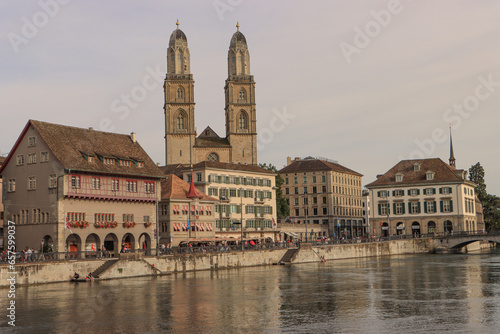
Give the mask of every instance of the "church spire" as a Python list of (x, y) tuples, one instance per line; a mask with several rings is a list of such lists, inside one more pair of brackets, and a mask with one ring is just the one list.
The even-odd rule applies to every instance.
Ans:
[(451, 128), (451, 124), (450, 126), (450, 153), (449, 164), (450, 166), (455, 167), (455, 159), (453, 149), (452, 137)]

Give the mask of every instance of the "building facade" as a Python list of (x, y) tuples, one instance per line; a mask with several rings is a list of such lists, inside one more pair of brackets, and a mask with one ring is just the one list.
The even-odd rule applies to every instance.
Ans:
[(183, 241), (215, 241), (216, 213), (216, 207), (219, 199), (208, 196), (199, 190), (193, 197), (190, 191), (190, 184), (173, 174), (168, 174), (162, 184), (162, 197), (159, 206), (159, 230), (160, 244), (171, 244), (176, 247)]
[[(3, 184), (1, 174), (0, 176), (0, 222), (3, 222), (4, 217), (4, 213), (3, 196)], [(3, 229), (3, 223), (0, 229), (0, 251), (3, 251), (4, 249)], [(0, 169), (5, 161), (5, 157), (0, 157)]]
[(123, 135), (29, 120), (0, 170), (3, 179), (5, 212), (3, 221), (4, 231), (9, 220), (16, 224), (16, 245), (18, 250), (29, 247), (37, 250), (43, 246), (46, 251), (71, 252), (96, 250), (103, 246), (112, 253), (117, 253), (123, 247), (134, 249), (148, 249), (157, 247), (154, 232), (157, 220), (156, 207), (160, 197), (160, 181), (163, 175), (136, 140), (135, 134)]
[(424, 234), (462, 232), (474, 232), (483, 229), (477, 224), (475, 194), (475, 184), (467, 179), (467, 171), (454, 168), (454, 159), (447, 164), (437, 157), (432, 159), (405, 160), (401, 161), (384, 174), (378, 176), (377, 180), (365, 186), (370, 190), (370, 221), (376, 235), (386, 236), (406, 234), (415, 235)]
[(320, 232), (322, 237), (327, 230), (329, 237), (354, 237), (367, 235), (366, 224), (363, 224), (362, 191), (362, 175), (335, 162), (324, 158), (315, 158), (309, 157), (304, 159), (296, 158), (287, 160), (287, 166), (279, 171), (285, 182), (282, 186), (282, 193), (290, 208), (290, 222), (298, 224), (306, 222), (311, 228)]
[(209, 126), (198, 135), (195, 126), (194, 80), (190, 70), (190, 53), (186, 36), (183, 31), (179, 29), (179, 21), (177, 27), (171, 35), (169, 43), (167, 59), (167, 72), (164, 84), (164, 97), (166, 165), (179, 164), (188, 165), (203, 161), (250, 164), (257, 165), (257, 145), (255, 87), (254, 77), (250, 73), (250, 56), (245, 36), (239, 30), (239, 24), (231, 39), (228, 54), (228, 77), (225, 83), (225, 110), (226, 136), (221, 138)]
[[(257, 166), (251, 165), (203, 161), (194, 165), (192, 169), (195, 187), (201, 192), (218, 199), (215, 209), (215, 235), (220, 238), (232, 238), (236, 240), (241, 239), (241, 227), (240, 223), (243, 219), (243, 238), (248, 239), (268, 239), (277, 240), (276, 204), (275, 173)], [(191, 182), (191, 168), (185, 168), (179, 172), (185, 182)]]

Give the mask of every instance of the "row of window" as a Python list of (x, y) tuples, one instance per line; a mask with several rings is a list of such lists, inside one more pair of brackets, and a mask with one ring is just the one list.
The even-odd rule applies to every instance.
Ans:
[[(350, 208), (334, 207), (333, 210), (332, 214), (338, 216), (361, 216), (361, 210), (359, 209)], [(308, 215), (315, 216), (320, 215), (320, 211), (319, 210), (321, 209), (321, 215), (328, 215), (328, 208), (326, 207), (322, 207), (324, 208), (315, 208), (314, 207), (312, 211), (309, 211), (309, 208), (303, 208), (302, 210), (303, 216), (310, 216)], [(297, 209), (294, 209), (295, 216), (301, 216), (299, 208), (295, 208)]]
[[(397, 202), (393, 203), (392, 208), (392, 213), (396, 215), (402, 215), (407, 213), (412, 214), (418, 214), (422, 213), (422, 204), (423, 202), (423, 213), (438, 213), (437, 201), (423, 201), (425, 202), (415, 201), (407, 202), (406, 206), (404, 202)], [(453, 212), (453, 200), (441, 200), (439, 207), (439, 212), (444, 213), (448, 213)], [(383, 216), (391, 213), (390, 204), (388, 203), (378, 203), (378, 214)]]
[[(342, 176), (334, 175), (336, 176), (332, 176), (332, 182), (334, 183), (353, 186), (361, 186), (361, 180), (357, 178), (346, 177)], [(308, 182), (310, 178), (313, 184), (317, 183), (317, 176), (315, 175), (310, 176), (304, 175), (302, 178), (302, 183), (308, 183)], [(299, 178), (298, 176), (294, 176), (293, 181), (294, 185), (299, 183)], [(321, 182), (324, 183), (326, 182), (326, 175), (321, 175)], [(285, 184), (289, 184), (289, 178), (285, 176)]]
[[(259, 220), (247, 219), (243, 221), (244, 228), (269, 228), (273, 227), (273, 223), (272, 220), (268, 219), (264, 220)], [(238, 220), (232, 219), (234, 220), (226, 219), (217, 219), (216, 222), (216, 228), (218, 229), (225, 228), (229, 230), (230, 229), (239, 229), (241, 228), (240, 221)]]
[[(207, 206), (191, 205), (191, 215), (212, 215), (212, 208), (211, 206)], [(189, 206), (187, 205), (173, 205), (172, 208), (172, 213), (175, 215), (186, 215), (188, 214)], [(163, 210), (162, 213), (163, 215)]]
[[(426, 174), (426, 180), (434, 180), (435, 172), (429, 171), (427, 171)], [(395, 181), (398, 182), (402, 182), (404, 178), (404, 174), (400, 173), (396, 173), (395, 176)]]
[[(244, 185), (263, 186), (271, 187), (272, 183), (270, 179), (266, 179), (246, 177), (242, 177), (222, 175), (210, 174), (208, 177), (208, 183), (220, 183), (240, 185)], [(197, 178), (198, 182), (201, 182), (201, 173), (197, 173)], [(190, 181), (190, 175), (188, 175), (188, 184)]]
[(217, 196), (229, 198), (237, 197), (250, 198), (254, 198), (254, 194), (256, 199), (261, 199), (259, 200), (268, 199), (272, 199), (272, 191), (250, 190), (230, 188), (208, 188), (208, 196)]
[(13, 214), (11, 219), (17, 224), (38, 223), (48, 223), (50, 218), (49, 213), (50, 212), (41, 212), (41, 209), (37, 208), (31, 210), (32, 214), (30, 216), (30, 210), (26, 209), (27, 210), (21, 210), (19, 214)]
[[(94, 213), (94, 223), (109, 222), (115, 222), (115, 213)], [(68, 212), (66, 216), (68, 222), (81, 222), (86, 221), (86, 213), (82, 212)], [(124, 223), (129, 222), (134, 222), (134, 214), (124, 213), (126, 214), (122, 214), (122, 220)], [(143, 223), (147, 223), (151, 222), (149, 214), (143, 217)]]
[[(407, 195), (410, 196), (419, 196), (421, 193), (421, 189), (414, 188), (412, 189), (407, 189)], [(423, 188), (422, 191), (423, 195), (435, 195), (436, 193), (436, 188)], [(439, 194), (452, 194), (452, 188), (450, 187), (443, 187), (439, 188)], [(397, 197), (401, 197), (405, 195), (405, 191), (402, 189), (398, 189), (400, 190), (393, 190), (392, 192), (392, 196)], [(377, 192), (377, 196), (380, 197), (389, 197), (391, 193), (386, 190), (382, 190)]]
[[(131, 160), (115, 158), (116, 157), (110, 157), (98, 156), (99, 159), (106, 165), (113, 165), (117, 164), (121, 166), (129, 167), (133, 164), (140, 168), (144, 168), (144, 162), (140, 161)], [(89, 155), (82, 153), (82, 156), (88, 161), (86, 162), (92, 163), (96, 162), (96, 156), (92, 155)]]
[[(36, 153), (30, 153), (28, 154), (27, 155), (27, 164), (36, 164), (38, 159), (38, 154)], [(25, 164), (25, 156), (21, 154), (16, 156), (16, 165), (20, 166)], [(48, 162), (49, 160), (49, 153), (47, 152), (41, 152), (40, 155), (40, 161), (41, 163)]]
[[(258, 214), (262, 215), (267, 214), (272, 214), (273, 211), (272, 206), (263, 206), (245, 205), (245, 213), (250, 214)], [(216, 212), (220, 213), (231, 214), (229, 213), (240, 214), (241, 212), (241, 205), (231, 204), (226, 205), (222, 204), (223, 205), (216, 205)]]

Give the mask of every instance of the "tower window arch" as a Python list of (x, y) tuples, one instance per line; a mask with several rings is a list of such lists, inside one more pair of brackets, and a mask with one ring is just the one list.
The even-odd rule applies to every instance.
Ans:
[(177, 90), (177, 99), (184, 99), (184, 89), (181, 87), (180, 86)]
[(241, 89), (239, 93), (239, 95), (238, 99), (241, 101), (245, 101), (246, 99), (246, 91), (243, 89)]
[(238, 128), (241, 129), (247, 129), (248, 127), (248, 119), (247, 114), (243, 111), (241, 111), (238, 118)]
[(217, 162), (219, 161), (219, 157), (217, 153), (213, 152), (211, 153), (207, 156), (207, 160), (213, 162)]
[(177, 130), (181, 130), (186, 129), (187, 121), (187, 116), (183, 110), (180, 110), (177, 115), (176, 120), (175, 118), (176, 124), (176, 126), (175, 126)]

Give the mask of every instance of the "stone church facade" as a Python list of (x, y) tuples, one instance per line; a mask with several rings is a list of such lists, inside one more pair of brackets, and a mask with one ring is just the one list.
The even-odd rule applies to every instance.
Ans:
[(209, 126), (198, 135), (195, 129), (195, 112), (194, 83), (193, 76), (190, 72), (190, 54), (186, 36), (183, 31), (179, 29), (179, 21), (177, 27), (170, 36), (167, 58), (167, 72), (164, 85), (165, 102), (164, 106), (165, 126), (166, 165), (178, 164), (189, 165), (204, 161), (248, 164), (257, 165), (257, 142), (256, 119), (255, 88), (254, 76), (250, 74), (250, 56), (245, 36), (239, 30), (239, 23), (236, 31), (232, 36), (228, 53), (228, 77), (225, 83), (225, 114), (226, 132), (225, 137), (220, 137)]

